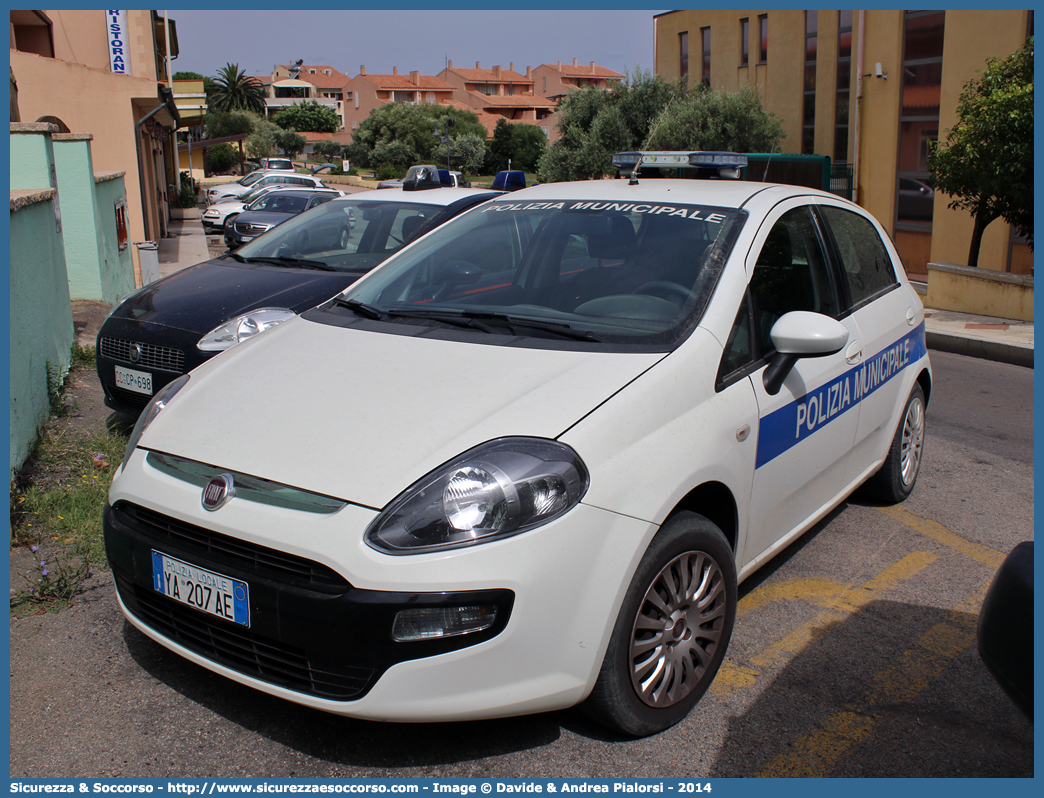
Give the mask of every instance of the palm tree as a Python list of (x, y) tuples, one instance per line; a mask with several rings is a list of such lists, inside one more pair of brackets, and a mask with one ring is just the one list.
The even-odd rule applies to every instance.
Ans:
[(227, 63), (218, 73), (213, 82), (213, 89), (209, 97), (209, 104), (213, 110), (222, 111), (247, 110), (265, 114), (265, 97), (263, 87), (256, 78), (248, 77), (243, 70), (240, 70), (238, 64)]

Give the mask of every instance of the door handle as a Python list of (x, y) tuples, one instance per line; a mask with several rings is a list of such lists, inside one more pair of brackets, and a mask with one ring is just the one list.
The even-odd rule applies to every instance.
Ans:
[(861, 342), (855, 341), (850, 344), (846, 351), (846, 362), (851, 365), (858, 363), (861, 359), (862, 355), (862, 347)]
[(909, 326), (914, 326), (918, 317), (918, 313), (916, 309), (911, 307), (906, 310), (906, 319)]

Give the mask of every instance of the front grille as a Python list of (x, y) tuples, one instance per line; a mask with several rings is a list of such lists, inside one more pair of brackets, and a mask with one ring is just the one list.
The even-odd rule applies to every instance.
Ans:
[(128, 340), (115, 338), (103, 337), (101, 341), (101, 356), (113, 360), (127, 363), (134, 366), (178, 373), (184, 372), (184, 353), (177, 349), (144, 343), (138, 343), (141, 349), (141, 356), (137, 362), (132, 362), (130, 354), (132, 345), (136, 343)]
[(302, 557), (265, 547), (206, 529), (128, 502), (118, 502), (112, 509), (119, 522), (145, 538), (150, 544), (162, 549), (167, 544), (203, 559), (215, 559), (236, 569), (289, 585), (330, 593), (342, 593), (351, 588), (351, 584), (333, 569)]
[(106, 387), (114, 401), (121, 406), (132, 407), (142, 411), (152, 399), (154, 395), (148, 395), (110, 386)]
[(233, 226), (236, 232), (241, 235), (253, 235), (255, 236), (265, 232), (270, 228), (270, 225), (258, 224), (247, 222), (240, 222), (236, 221)]
[(182, 605), (150, 589), (135, 584), (116, 572), (116, 583), (121, 597), (130, 612), (160, 634), (194, 652), (245, 675), (317, 697), (335, 700), (347, 700), (357, 697), (372, 685), (376, 669), (370, 664), (359, 662), (324, 663), (322, 667), (317, 666), (315, 658), (306, 651), (257, 634), (247, 628), (238, 627)]

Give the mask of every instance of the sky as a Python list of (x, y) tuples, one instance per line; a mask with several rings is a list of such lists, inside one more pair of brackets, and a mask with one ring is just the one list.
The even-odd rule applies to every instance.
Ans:
[(621, 73), (653, 69), (653, 16), (661, 10), (386, 10), (176, 10), (167, 12), (176, 23), (180, 56), (172, 62), (172, 71), (190, 71), (213, 77), (227, 63), (236, 64), (249, 75), (269, 75), (276, 64), (290, 64), (301, 58), (306, 64), (331, 66), (354, 78), (363, 64), (369, 74), (390, 74), (395, 66), (401, 75), (416, 70), (425, 75), (438, 75), (451, 59), (458, 68), (474, 68), (477, 61), (484, 69), (499, 65), (506, 69), (513, 61), (516, 72), (545, 63), (594, 63)]

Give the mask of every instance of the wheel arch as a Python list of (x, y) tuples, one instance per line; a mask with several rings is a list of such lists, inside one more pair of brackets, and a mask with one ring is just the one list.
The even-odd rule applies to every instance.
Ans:
[(931, 376), (927, 368), (925, 368), (918, 374), (917, 381), (920, 385), (924, 394), (926, 407), (929, 403), (931, 391)]
[(679, 511), (687, 510), (698, 514), (708, 519), (720, 529), (733, 552), (737, 552), (738, 528), (738, 513), (736, 500), (730, 488), (720, 481), (710, 481), (701, 484), (693, 489), (681, 499), (668, 516), (669, 518)]

